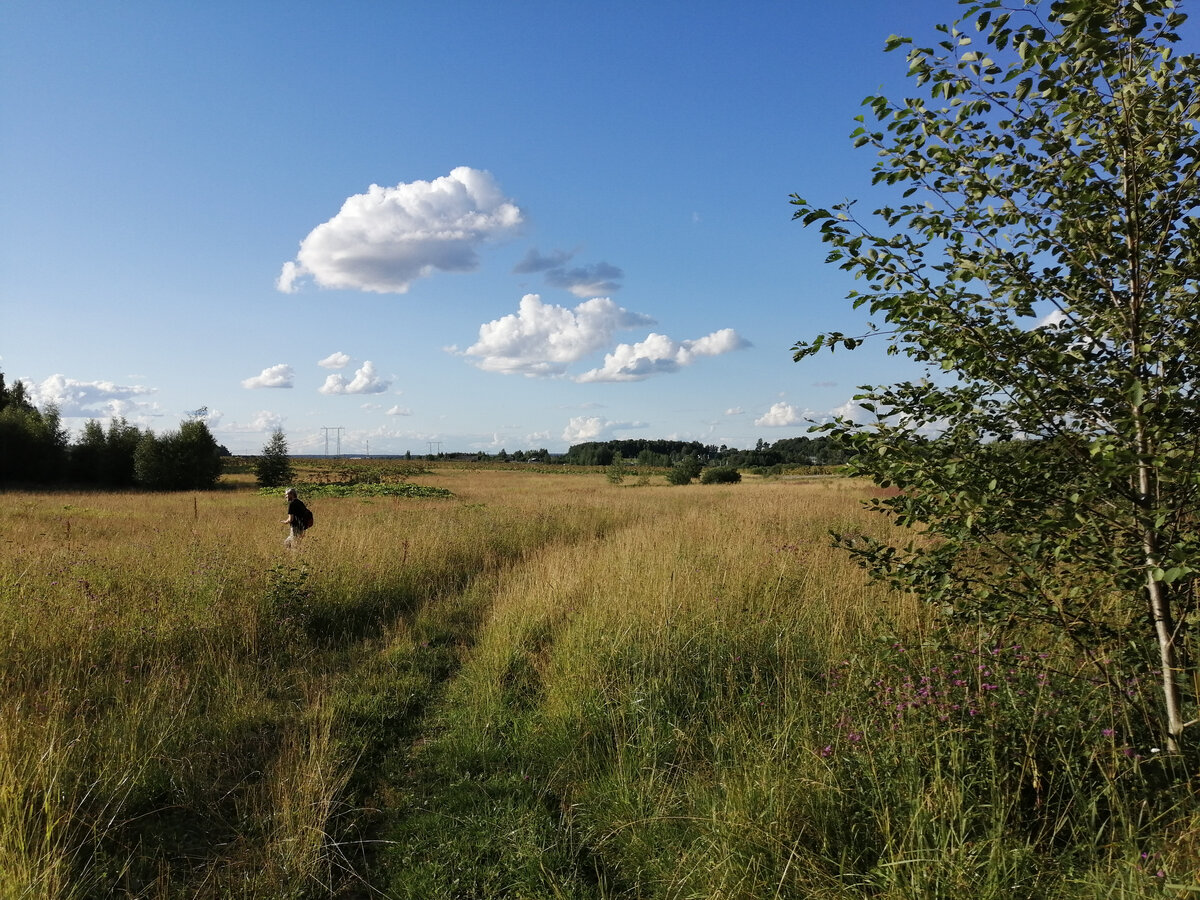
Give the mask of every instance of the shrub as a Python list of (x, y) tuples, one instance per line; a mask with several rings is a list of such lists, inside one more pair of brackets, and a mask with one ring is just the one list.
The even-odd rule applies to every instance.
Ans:
[(606, 476), (609, 482), (613, 484), (619, 484), (623, 483), (625, 473), (624, 470), (624, 460), (621, 453), (617, 452), (614, 456), (611, 463), (607, 468)]
[(677, 485), (689, 484), (692, 479), (700, 475), (702, 463), (697, 456), (686, 456), (676, 462), (667, 473), (667, 479), (670, 484)]
[(736, 468), (723, 466), (707, 468), (701, 475), (700, 480), (701, 484), (729, 484), (741, 482), (741, 475)]
[(668, 483), (675, 485), (685, 485), (690, 483), (693, 477), (688, 467), (677, 465), (672, 467), (667, 471), (666, 476)]

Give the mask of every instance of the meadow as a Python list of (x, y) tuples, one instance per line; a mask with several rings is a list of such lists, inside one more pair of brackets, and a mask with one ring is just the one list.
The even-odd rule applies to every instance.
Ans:
[(297, 554), (282, 548), (284, 501), (234, 472), (210, 493), (3, 493), (0, 514), (0, 898), (672, 898), (1123, 898), (1195, 896), (1200, 865), (1200, 816), (1191, 789), (1130, 710), (1144, 687), (1133, 678), (1115, 694), (1054, 634), (943, 627), (915, 600), (871, 583), (828, 542), (829, 528), (877, 533), (888, 526), (859, 509), (873, 487), (841, 478), (746, 478), (741, 484), (668, 486), (660, 474), (615, 484), (600, 471), (553, 475), (532, 468), (430, 466), (405, 476), (449, 493), (433, 496), (348, 492), (311, 499), (318, 522)]

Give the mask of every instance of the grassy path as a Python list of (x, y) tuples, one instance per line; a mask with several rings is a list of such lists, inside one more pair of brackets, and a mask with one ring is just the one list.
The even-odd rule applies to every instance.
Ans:
[(603, 876), (565, 828), (557, 800), (527, 774), (499, 736), (487, 732), (465, 738), (454, 714), (462, 711), (456, 679), (478, 638), (479, 628), (509, 572), (503, 571), (475, 580), (463, 593), (424, 608), (413, 623), (410, 643), (382, 654), (374, 678), (363, 679), (345, 697), (348, 724), (369, 731), (372, 753), (361, 755), (355, 771), (369, 814), (367, 851), (356, 867), (364, 883), (347, 891), (347, 897), (439, 898), (519, 896), (521, 884), (545, 897), (593, 897)]
[[(366, 869), (371, 888), (357, 895), (402, 898), (606, 898), (672, 895), (668, 882), (694, 879), (698, 896), (723, 896), (722, 881), (748, 877), (758, 892), (788, 864), (778, 837), (789, 829), (774, 804), (790, 804), (784, 792), (764, 806), (759, 780), (777, 779), (773, 790), (809, 776), (788, 749), (806, 727), (803, 711), (780, 707), (803, 701), (803, 672), (823, 673), (829, 655), (875, 611), (880, 594), (866, 590), (827, 548), (821, 530), (825, 520), (806, 516), (814, 488), (772, 494), (769, 490), (753, 492), (610, 489), (605, 504), (628, 504), (609, 527), (543, 543), (475, 582), (452, 602), (424, 608), (405, 652), (413, 665), (427, 647), (457, 645), (455, 663), (420, 717), (377, 761), (379, 810), (371, 836), (380, 841)], [(721, 801), (710, 793), (721, 770), (742, 784)], [(805, 602), (830, 599), (830, 574), (842, 576), (836, 603)], [(813, 646), (812, 635), (825, 635), (826, 647)]]
[(337, 707), (346, 735), (354, 735), (355, 770), (348, 791), (361, 811), (364, 840), (347, 864), (353, 875), (343, 883), (345, 897), (456, 897), (505, 895), (512, 868), (529, 869), (521, 878), (553, 886), (547, 896), (592, 896), (560, 888), (580, 880), (586, 889), (590, 877), (573, 852), (555, 854), (554, 847), (571, 843), (553, 802), (525, 776), (514, 774), (504, 748), (488, 747), (488, 734), (468, 748), (460, 745), (454, 713), (463, 709), (456, 680), (510, 584), (530, 577), (531, 565), (567, 554), (578, 562), (603, 557), (612, 536), (642, 527), (645, 510), (633, 503), (616, 516), (609, 496), (597, 507), (582, 498), (600, 499), (589, 491), (557, 511), (541, 509), (542, 530), (536, 542), (522, 543), (512, 554), (497, 558), (454, 589), (408, 610), (401, 633), (356, 670), (337, 695)]

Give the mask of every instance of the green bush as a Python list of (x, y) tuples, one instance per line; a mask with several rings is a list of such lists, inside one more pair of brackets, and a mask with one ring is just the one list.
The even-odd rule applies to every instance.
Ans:
[(675, 485), (685, 485), (690, 483), (693, 477), (688, 467), (677, 465), (672, 467), (667, 471), (666, 476), (668, 483)]
[(741, 482), (741, 475), (736, 468), (721, 466), (706, 469), (701, 473), (700, 482), (703, 484), (729, 484)]

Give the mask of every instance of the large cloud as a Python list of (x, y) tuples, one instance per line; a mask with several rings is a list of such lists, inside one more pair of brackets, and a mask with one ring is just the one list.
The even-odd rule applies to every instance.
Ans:
[(274, 388), (292, 388), (294, 383), (294, 371), (292, 366), (285, 364), (278, 364), (265, 369), (258, 375), (242, 380), (242, 386), (247, 389)]
[(370, 361), (364, 361), (363, 365), (356, 371), (353, 379), (348, 379), (339, 373), (330, 374), (319, 390), (323, 394), (372, 394), (385, 392), (391, 384), (390, 380), (379, 378), (376, 374), (374, 364)]
[(748, 342), (731, 329), (725, 328), (695, 340), (676, 341), (664, 335), (652, 333), (643, 341), (633, 344), (622, 344), (606, 355), (602, 366), (584, 373), (575, 379), (580, 382), (607, 382), (643, 380), (657, 374), (671, 373), (694, 362), (698, 357), (719, 355), (750, 346)]
[(606, 346), (615, 331), (654, 324), (649, 317), (626, 310), (608, 298), (594, 298), (579, 304), (573, 309), (543, 303), (537, 294), (528, 294), (521, 299), (518, 312), (480, 326), (478, 341), (463, 353), (476, 358), (475, 365), (487, 371), (534, 376), (561, 375), (569, 364)]
[(154, 393), (155, 389), (139, 385), (125, 386), (106, 381), (84, 382), (69, 378), (61, 374), (53, 374), (38, 384), (23, 379), (30, 402), (39, 407), (53, 404), (64, 418), (96, 418), (103, 417), (116, 418), (128, 416), (135, 412), (147, 412), (152, 405), (135, 402), (132, 398)]
[(349, 197), (335, 217), (313, 229), (301, 243), (296, 259), (285, 263), (277, 281), (278, 290), (293, 293), (307, 277), (322, 287), (405, 294), (413, 281), (437, 270), (452, 272), (472, 271), (478, 264), (477, 246), (513, 230), (523, 222), (521, 210), (503, 195), (490, 173), (466, 167), (457, 167), (448, 176), (387, 187), (372, 184), (366, 193)]

